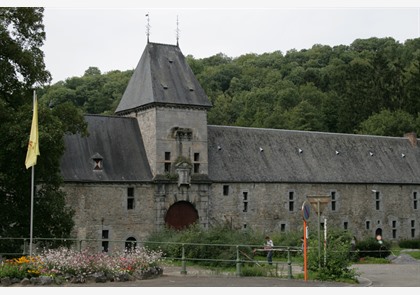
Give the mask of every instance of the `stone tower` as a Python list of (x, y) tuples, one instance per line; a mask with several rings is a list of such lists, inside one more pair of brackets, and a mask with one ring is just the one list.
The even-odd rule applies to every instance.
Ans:
[[(207, 110), (211, 107), (211, 103), (188, 65), (184, 56), (178, 46), (153, 43), (148, 43), (145, 49), (115, 113), (122, 116), (132, 116), (137, 118), (143, 138), (149, 162), (153, 176), (173, 174), (177, 168), (183, 169), (190, 165), (191, 173), (208, 175), (207, 134)], [(187, 180), (188, 176), (181, 173), (181, 181)]]
[(197, 80), (178, 46), (153, 43), (148, 43), (132, 76), (115, 113), (120, 116), (128, 116), (137, 118), (148, 160), (155, 184), (156, 224), (158, 228), (166, 224), (176, 227), (182, 227), (197, 222), (207, 229), (208, 225), (208, 204), (210, 183), (208, 179), (208, 148), (207, 111), (211, 107), (211, 103)]

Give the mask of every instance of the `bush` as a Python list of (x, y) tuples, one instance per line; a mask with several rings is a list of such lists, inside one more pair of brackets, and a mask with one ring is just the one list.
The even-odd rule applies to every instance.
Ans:
[(323, 281), (336, 281), (346, 279), (356, 281), (356, 275), (355, 270), (350, 268), (352, 264), (351, 242), (352, 236), (346, 231), (335, 229), (330, 229), (329, 231), (326, 252), (322, 249), (320, 258), (319, 256), (318, 245), (318, 239), (315, 237), (309, 237), (308, 265), (308, 269), (312, 272), (316, 273), (316, 278)]
[(355, 246), (358, 252), (358, 258), (367, 257), (384, 258), (388, 257), (391, 253), (390, 248), (391, 250), (391, 245), (389, 242), (385, 241), (382, 240), (382, 244), (381, 244), (374, 238), (373, 237), (357, 242), (359, 243)]
[(142, 248), (138, 248), (128, 252), (117, 252), (113, 254), (89, 252), (89, 250), (79, 251), (75, 251), (61, 247), (63, 248), (46, 250), (41, 254), (33, 258), (23, 256), (18, 259), (7, 260), (0, 265), (0, 278), (8, 277), (20, 279), (41, 276), (39, 275), (54, 277), (59, 276), (64, 277), (69, 275), (74, 276), (85, 277), (92, 274), (101, 272), (107, 275), (114, 276), (125, 274), (133, 274), (134, 272), (146, 270), (157, 265), (161, 257), (161, 253), (156, 251), (148, 251)]
[[(251, 230), (236, 230), (232, 229), (228, 226), (218, 226), (207, 230), (202, 228), (198, 225), (194, 225), (180, 231), (168, 228), (154, 233), (149, 236), (144, 244), (150, 249), (154, 249), (158, 248), (162, 250), (165, 258), (180, 259), (182, 256), (182, 244), (185, 243), (185, 258), (196, 259), (199, 264), (207, 266), (215, 266), (230, 267), (235, 266), (237, 257), (236, 246), (239, 246), (240, 253), (243, 258), (247, 256), (252, 258), (254, 256), (253, 251), (254, 248), (262, 248), (265, 242), (265, 233), (256, 233)], [(270, 236), (273, 240), (275, 247), (280, 246), (300, 247), (300, 241), (301, 233), (282, 233)], [(274, 251), (273, 259), (287, 256), (287, 252)], [(214, 260), (225, 260), (223, 261), (212, 261)], [(299, 257), (302, 254), (298, 253)]]
[(404, 240), (400, 241), (398, 245), (399, 245), (400, 248), (411, 249), (420, 249), (420, 240)]

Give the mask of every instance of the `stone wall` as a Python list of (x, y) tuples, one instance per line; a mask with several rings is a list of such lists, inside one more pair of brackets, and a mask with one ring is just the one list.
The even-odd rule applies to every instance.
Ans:
[[(139, 241), (143, 240), (152, 232), (165, 226), (165, 214), (172, 205), (180, 201), (189, 201), (198, 212), (200, 225), (204, 228), (224, 224), (239, 230), (247, 228), (269, 235), (292, 231), (303, 231), (302, 205), (308, 195), (328, 195), (334, 197), (320, 214), (321, 225), (326, 223), (328, 228), (347, 229), (359, 239), (375, 236), (378, 229), (382, 229), (382, 237), (386, 240), (396, 240), (419, 238), (420, 229), (419, 225), (420, 215), (419, 203), (416, 210), (414, 203), (419, 198), (414, 194), (420, 191), (420, 186), (342, 184), (254, 183), (193, 183), (189, 186), (178, 186), (176, 181), (148, 184), (67, 184), (64, 190), (68, 193), (67, 202), (76, 210), (75, 223), (75, 236), (82, 241), (82, 245), (101, 249), (102, 230), (109, 230), (110, 249), (123, 249), (126, 240), (131, 237)], [(314, 207), (312, 208), (308, 222), (309, 231), (317, 232), (318, 217)], [(127, 187), (134, 187), (135, 203), (133, 209), (127, 209)], [(92, 242), (86, 242), (90, 239), (97, 240)]]
[[(236, 229), (249, 228), (269, 234), (291, 231), (303, 230), (302, 205), (308, 195), (333, 195), (334, 200), (330, 201), (320, 216), (322, 226), (325, 218), (327, 227), (345, 229), (353, 233), (357, 238), (374, 237), (377, 229), (381, 229), (383, 238), (389, 240), (396, 240), (416, 238), (420, 238), (420, 208), (418, 203), (416, 210), (414, 204), (416, 196), (415, 192), (420, 191), (420, 186), (380, 185), (348, 184), (309, 184), (287, 183), (283, 184), (271, 183), (213, 183), (211, 188), (209, 208), (210, 224), (224, 223)], [(308, 222), (309, 230), (317, 231), (318, 217), (314, 207), (312, 208)], [(224, 195), (224, 186), (228, 186), (228, 194)]]
[[(75, 211), (75, 224), (73, 236), (82, 241), (82, 247), (92, 247), (98, 250), (102, 248), (102, 241), (110, 241), (109, 245), (109, 249), (124, 249), (125, 241), (130, 237), (134, 238), (138, 241), (144, 240), (147, 235), (155, 229), (156, 209), (155, 201), (153, 197), (154, 193), (154, 186), (150, 184), (79, 184), (66, 184), (63, 190), (67, 193), (67, 202)], [(133, 209), (127, 209), (127, 187), (134, 188), (134, 205)], [(104, 230), (108, 230), (108, 239), (102, 239), (102, 234)]]

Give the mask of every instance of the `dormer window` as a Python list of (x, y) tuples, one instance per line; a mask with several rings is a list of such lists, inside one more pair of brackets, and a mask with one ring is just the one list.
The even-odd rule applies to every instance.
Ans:
[(96, 171), (101, 171), (103, 168), (103, 157), (98, 153), (97, 153), (91, 157), (94, 163), (94, 167), (93, 170)]

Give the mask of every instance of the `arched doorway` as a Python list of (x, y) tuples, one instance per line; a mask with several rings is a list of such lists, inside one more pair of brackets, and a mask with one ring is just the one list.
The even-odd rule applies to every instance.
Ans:
[(135, 250), (137, 245), (136, 240), (134, 237), (130, 237), (126, 239), (125, 244), (125, 248), (127, 252), (132, 252), (130, 251)]
[(165, 224), (172, 228), (178, 229), (182, 229), (191, 225), (195, 223), (198, 219), (198, 212), (190, 202), (184, 201), (180, 201), (173, 204), (168, 210), (165, 217)]

